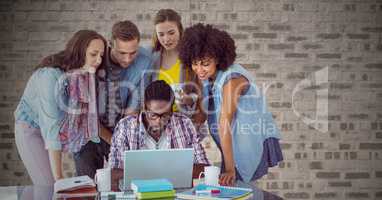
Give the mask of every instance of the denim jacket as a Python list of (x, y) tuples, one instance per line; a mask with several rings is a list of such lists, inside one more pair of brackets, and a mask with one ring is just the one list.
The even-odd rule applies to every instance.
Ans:
[(45, 67), (36, 70), (32, 75), (27, 83), (26, 87), (19, 103), (14, 113), (16, 123), (19, 122), (25, 122), (32, 126), (32, 127), (40, 129), (42, 137), (44, 141), (46, 150), (47, 149), (61, 150), (61, 143), (59, 139), (59, 132), (62, 122), (64, 116), (64, 112), (59, 104), (64, 96), (60, 89), (62, 89), (63, 83), (59, 83), (64, 72), (57, 68)]
[[(265, 97), (256, 85), (253, 76), (239, 64), (233, 64), (226, 71), (218, 70), (217, 75), (212, 87), (212, 91), (215, 108), (214, 117), (218, 124), (220, 115), (222, 103), (223, 87), (226, 82), (234, 74), (239, 74), (243, 76), (248, 80), (250, 84), (246, 91), (239, 99), (236, 112), (231, 122), (231, 128), (233, 151), (233, 155), (236, 167), (239, 173), (245, 182), (249, 182), (256, 170), (261, 160), (263, 151), (263, 144), (264, 140), (271, 137), (280, 139), (280, 133), (273, 120), (272, 115), (266, 108), (266, 104)], [(209, 95), (209, 81), (207, 80), (203, 82), (203, 94), (204, 98), (203, 103), (204, 109), (208, 111), (208, 100), (206, 100)], [(220, 149), (220, 141), (217, 129), (210, 132)], [(211, 131), (211, 127), (217, 127), (217, 125), (209, 124)]]

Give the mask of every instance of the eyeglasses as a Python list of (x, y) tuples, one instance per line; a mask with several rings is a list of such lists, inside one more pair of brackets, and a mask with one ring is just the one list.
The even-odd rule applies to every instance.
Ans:
[(145, 113), (148, 119), (149, 118), (150, 120), (154, 120), (161, 119), (159, 120), (164, 121), (169, 120), (172, 115), (172, 112), (171, 111), (169, 112), (164, 113), (160, 114), (150, 111), (145, 111)]

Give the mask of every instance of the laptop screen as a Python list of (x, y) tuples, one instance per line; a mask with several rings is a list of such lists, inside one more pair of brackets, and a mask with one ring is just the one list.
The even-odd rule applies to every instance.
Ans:
[(130, 150), (124, 152), (124, 185), (126, 190), (131, 190), (130, 184), (131, 180), (138, 179), (153, 179), (164, 178), (169, 180), (173, 184), (175, 188), (190, 188), (192, 185), (192, 177), (194, 154), (192, 148), (187, 148), (185, 149), (171, 149), (149, 150)]

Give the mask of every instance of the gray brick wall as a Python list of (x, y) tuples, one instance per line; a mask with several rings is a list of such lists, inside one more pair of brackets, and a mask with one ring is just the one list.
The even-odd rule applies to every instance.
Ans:
[[(27, 81), (33, 70), (33, 66), (44, 56), (62, 49), (68, 38), (79, 29), (94, 29), (108, 37), (113, 23), (118, 20), (129, 19), (136, 22), (143, 35), (143, 42), (148, 43), (153, 29), (152, 21), (156, 11), (161, 8), (172, 8), (180, 12), (185, 26), (201, 22), (210, 23), (229, 32), (235, 39), (238, 51), (238, 61), (253, 72), (259, 86), (267, 89), (268, 104), (282, 133), (282, 145), (285, 161), (256, 183), (261, 188), (276, 193), (286, 199), (382, 199), (382, 0), (335, 0), (331, 1), (323, 0), (242, 0), (238, 1), (222, 0), (88, 0), (84, 1), (44, 0), (1, 0), (0, 5), (0, 138), (0, 185), (15, 185), (30, 184), (29, 178), (15, 148), (13, 112)], [(213, 143), (207, 138), (203, 143), (208, 149), (208, 155), (215, 163), (220, 161), (219, 155)], [(67, 176), (73, 176), (73, 166), (70, 155), (66, 155), (64, 169)]]

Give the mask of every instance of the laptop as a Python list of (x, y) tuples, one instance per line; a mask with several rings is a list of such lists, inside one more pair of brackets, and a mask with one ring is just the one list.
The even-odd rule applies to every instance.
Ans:
[(155, 179), (164, 178), (169, 180), (173, 185), (177, 189), (188, 188), (192, 188), (192, 177), (193, 165), (194, 157), (193, 148), (186, 148), (184, 149), (171, 149), (149, 150), (130, 150), (124, 152), (124, 176), (123, 181), (125, 190), (131, 190), (130, 184), (132, 180), (137, 179)]

